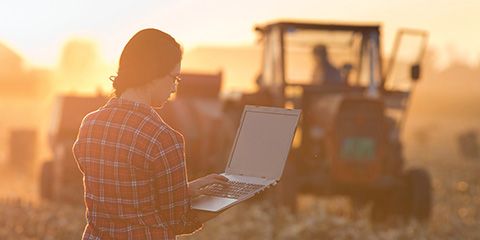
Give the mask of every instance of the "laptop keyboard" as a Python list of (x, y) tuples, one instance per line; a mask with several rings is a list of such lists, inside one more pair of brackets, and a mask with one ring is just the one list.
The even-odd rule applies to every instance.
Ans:
[(227, 186), (223, 186), (219, 184), (214, 184), (210, 185), (205, 188), (207, 190), (206, 194), (209, 195), (220, 197), (224, 197), (228, 198), (237, 199), (241, 197), (242, 196), (257, 190), (263, 187), (265, 185), (251, 184), (242, 182), (230, 181), (229, 181)]

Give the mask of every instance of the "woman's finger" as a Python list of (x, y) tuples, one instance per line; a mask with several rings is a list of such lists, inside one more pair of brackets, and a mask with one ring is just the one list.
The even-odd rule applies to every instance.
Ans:
[(228, 181), (230, 180), (226, 177), (222, 175), (218, 174), (212, 174), (209, 176), (211, 176), (216, 179), (224, 181)]
[(228, 184), (228, 182), (222, 179), (223, 180), (218, 179), (214, 179), (213, 183), (211, 184), (219, 184), (223, 186), (227, 186)]

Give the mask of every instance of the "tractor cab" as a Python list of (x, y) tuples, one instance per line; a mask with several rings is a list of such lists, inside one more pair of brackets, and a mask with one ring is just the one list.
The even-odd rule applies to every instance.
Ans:
[(357, 25), (287, 22), (277, 22), (259, 26), (255, 30), (259, 33), (260, 41), (264, 48), (261, 75), (257, 81), (259, 91), (270, 94), (275, 105), (298, 104), (304, 90), (316, 89), (324, 93), (349, 92), (372, 97), (389, 96), (391, 92), (397, 92), (408, 93), (420, 75), (420, 64), (426, 44), (426, 33), (421, 31), (407, 30), (401, 30), (398, 34), (390, 59), (387, 63), (382, 57), (379, 25)]
[(275, 100), (275, 105), (284, 105), (298, 102), (305, 88), (329, 90), (331, 92), (359, 90), (364, 89), (369, 86), (373, 86), (371, 91), (377, 90), (373, 87), (379, 86), (381, 81), (380, 74), (380, 59), (378, 50), (379, 38), (379, 26), (356, 26), (279, 22), (257, 28), (264, 46), (262, 76), (258, 82), (259, 91), (269, 92)]

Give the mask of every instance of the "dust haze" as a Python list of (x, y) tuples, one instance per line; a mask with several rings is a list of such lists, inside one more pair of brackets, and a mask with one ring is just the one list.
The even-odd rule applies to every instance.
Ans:
[[(433, 232), (430, 236), (447, 236), (450, 231), (469, 236), (476, 233), (475, 222), (480, 219), (480, 183), (477, 175), (480, 168), (480, 159), (469, 159), (460, 153), (458, 140), (460, 135), (469, 131), (480, 133), (480, 64), (473, 65), (462, 62), (458, 56), (447, 67), (437, 69), (435, 49), (430, 49), (426, 57), (421, 79), (413, 93), (411, 104), (402, 137), (406, 143), (407, 165), (424, 167), (432, 172), (435, 198), (433, 219), (429, 230)], [(60, 94), (84, 95), (109, 94), (111, 90), (109, 76), (115, 74), (116, 63), (107, 63), (100, 54), (95, 43), (85, 39), (73, 39), (65, 43), (57, 65), (50, 70), (27, 65), (29, 61), (0, 43), (0, 61), (2, 65), (0, 69), (0, 110), (2, 114), (0, 120), (0, 199), (21, 199), (34, 202), (38, 201), (38, 174), (41, 163), (51, 157), (51, 150), (48, 141), (48, 132), (54, 99)], [(214, 46), (196, 47), (185, 53), (183, 63), (183, 72), (201, 72), (214, 73), (221, 72), (224, 80), (222, 91), (224, 95), (234, 92), (251, 91), (255, 89), (255, 79), (260, 70), (261, 53), (259, 48), (251, 46), (225, 47)], [(306, 199), (304, 208), (316, 204), (322, 205), (327, 212), (316, 212), (317, 216), (305, 216), (308, 221), (321, 221), (325, 224), (339, 225), (338, 221), (347, 221), (337, 229), (343, 229), (347, 225), (362, 230), (362, 222), (355, 217), (338, 220), (338, 216), (348, 216), (352, 214), (341, 205), (330, 204)], [(33, 145), (34, 159), (19, 167), (11, 159), (11, 150), (27, 149), (33, 146), (11, 146), (10, 134), (13, 130), (35, 130), (37, 143)], [(224, 224), (233, 221), (231, 216), (215, 220), (210, 230), (206, 230), (196, 237), (208, 239), (220, 230), (235, 234), (235, 229), (223, 229)], [(254, 219), (249, 220), (260, 224), (266, 220), (259, 214), (260, 210), (254, 207), (251, 211)], [(310, 229), (308, 224), (285, 229), (286, 232), (297, 229)], [(259, 236), (265, 236), (261, 229), (255, 228), (251, 231)], [(72, 216), (82, 212), (77, 210), (72, 210)], [(291, 224), (296, 222), (290, 218)], [(318, 215), (325, 217), (319, 219)]]

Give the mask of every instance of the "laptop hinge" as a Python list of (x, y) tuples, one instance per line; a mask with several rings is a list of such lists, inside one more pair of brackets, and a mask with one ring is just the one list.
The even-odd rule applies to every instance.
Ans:
[(271, 184), (277, 181), (275, 180), (268, 179), (265, 177), (261, 177), (247, 176), (242, 174), (238, 174), (227, 173), (223, 174), (230, 179), (230, 180), (235, 181), (247, 182), (257, 184), (264, 184), (262, 185)]

